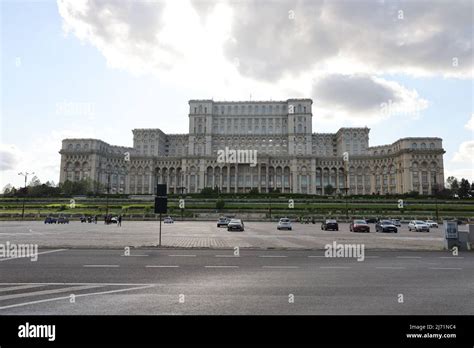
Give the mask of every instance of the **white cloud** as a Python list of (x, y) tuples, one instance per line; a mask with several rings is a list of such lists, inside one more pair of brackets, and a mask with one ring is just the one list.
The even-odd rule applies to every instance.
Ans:
[(474, 112), (471, 116), (471, 117), (468, 121), (465, 126), (465, 128), (469, 130), (474, 131)]
[[(427, 108), (427, 102), (419, 97), (416, 91), (411, 91), (397, 83), (375, 77), (387, 73), (400, 73), (467, 77), (472, 68), (472, 56), (469, 15), (465, 14), (471, 3), (463, 1), (447, 5), (441, 1), (408, 3), (399, 1), (365, 2), (340, 1), (336, 2), (313, 1), (243, 2), (225, 1), (207, 2), (186, 0), (150, 2), (82, 1), (58, 0), (58, 10), (63, 19), (64, 31), (94, 45), (105, 57), (110, 67), (129, 71), (135, 74), (155, 74), (162, 80), (180, 87), (187, 86), (199, 91), (193, 98), (207, 98), (211, 96), (217, 99), (248, 99), (249, 94), (253, 93), (253, 99), (285, 99), (289, 97), (311, 97), (322, 102), (316, 106), (322, 118), (339, 116), (344, 120), (376, 122), (391, 116), (395, 108), (409, 114)], [(317, 87), (322, 84), (337, 92), (337, 87), (346, 88), (346, 92), (353, 91), (355, 96), (348, 102)], [(381, 100), (393, 97), (390, 112), (378, 117)], [(404, 10), (404, 20), (398, 19), (398, 8)], [(456, 57), (459, 64), (455, 69), (451, 64), (452, 57)], [(350, 76), (356, 74), (367, 77), (341, 78), (341, 74)], [(295, 17), (291, 19), (288, 11), (293, 11)]]
[(0, 189), (9, 183), (16, 187), (24, 185), (23, 177), (18, 176), (18, 173), (26, 171), (33, 172), (42, 182), (51, 181), (59, 182), (59, 172), (60, 154), (58, 153), (61, 147), (61, 141), (66, 138), (72, 138), (103, 137), (104, 133), (99, 135), (93, 128), (82, 127), (72, 131), (68, 130), (54, 130), (50, 133), (36, 138), (28, 148), (17, 148), (16, 146), (4, 144), (0, 146), (0, 150), (2, 167), (0, 169), (1, 174), (0, 179)]
[(470, 140), (464, 142), (460, 144), (458, 151), (454, 154), (452, 161), (455, 162), (466, 162), (470, 164), (470, 166), (474, 167), (474, 140)]

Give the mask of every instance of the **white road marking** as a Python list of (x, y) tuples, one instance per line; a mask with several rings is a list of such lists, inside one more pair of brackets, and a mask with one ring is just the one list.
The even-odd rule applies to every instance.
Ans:
[[(56, 250), (51, 250), (37, 253), (37, 255), (41, 255), (51, 253), (63, 251), (69, 250), (67, 249), (58, 249)], [(15, 259), (22, 259), (20, 258), (26, 259), (30, 259), (30, 257), (14, 257), (10, 258), (0, 259), (0, 261), (5, 261)]]
[(406, 269), (406, 267), (395, 267), (387, 266), (383, 266), (381, 267), (375, 267), (378, 269)]
[[(128, 291), (143, 289), (147, 288), (154, 287), (153, 283), (148, 285), (130, 288), (126, 289), (122, 289), (107, 291), (92, 293), (75, 295), (76, 299), (78, 297), (83, 297), (88, 296), (105, 294), (121, 292)], [(5, 309), (35, 304), (54, 301), (65, 299), (70, 299), (70, 296), (65, 296), (61, 297), (41, 300), (22, 303), (15, 304), (6, 306), (0, 307), (0, 310)]]
[(275, 269), (280, 269), (278, 268), (285, 269), (295, 269), (300, 267), (297, 266), (262, 266), (262, 268)]
[(33, 285), (23, 285), (4, 287), (0, 288), (0, 292), (3, 292), (12, 291), (25, 289), (39, 287), (43, 286), (45, 285), (40, 285), (37, 284)]
[(149, 268), (178, 268), (181, 266), (175, 265), (147, 265), (144, 267)]
[(174, 257), (196, 257), (196, 255), (184, 254), (172, 254), (174, 255), (169, 255), (167, 256)]
[(239, 266), (229, 265), (213, 265), (209, 266), (203, 266), (206, 268), (239, 268)]
[(438, 270), (462, 270), (462, 268), (449, 268), (445, 267), (447, 268), (437, 267), (433, 267), (429, 269)]
[(96, 268), (116, 268), (120, 266), (118, 265), (83, 265), (83, 267)]
[(101, 286), (91, 285), (87, 285), (83, 286), (69, 287), (57, 289), (53, 289), (23, 293), (15, 294), (0, 296), (0, 300), (5, 300), (23, 297), (28, 297), (42, 295), (46, 295), (64, 292), (71, 292), (85, 290), (92, 288), (96, 288)]
[(327, 269), (349, 269), (353, 267), (341, 266), (320, 266), (320, 268)]

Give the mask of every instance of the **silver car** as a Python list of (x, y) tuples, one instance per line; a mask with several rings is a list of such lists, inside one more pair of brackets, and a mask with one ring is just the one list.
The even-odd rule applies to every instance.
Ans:
[(227, 226), (227, 230), (230, 231), (244, 231), (244, 223), (239, 219), (231, 219)]
[(422, 232), (429, 232), (429, 227), (424, 221), (416, 220), (412, 220), (408, 225), (408, 227), (409, 231)]
[(429, 227), (430, 228), (437, 228), (439, 227), (437, 222), (436, 222), (432, 220), (426, 220), (425, 222)]
[(277, 230), (281, 230), (285, 229), (288, 230), (292, 230), (291, 220), (287, 218), (281, 218), (278, 223), (277, 228)]

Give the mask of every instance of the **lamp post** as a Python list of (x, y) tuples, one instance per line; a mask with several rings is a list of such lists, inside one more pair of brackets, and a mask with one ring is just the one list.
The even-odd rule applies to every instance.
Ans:
[(106, 197), (106, 217), (108, 216), (109, 208), (109, 200), (110, 182), (110, 175), (111, 175), (108, 171), (107, 174), (107, 180)]
[(24, 218), (25, 204), (27, 189), (27, 178), (29, 174), (33, 175), (36, 173), (32, 172), (31, 173), (25, 172), (20, 172), (22, 173), (18, 173), (18, 175), (24, 176), (25, 180), (24, 181), (24, 193), (22, 207), (22, 221)]
[(344, 152), (343, 155), (344, 168), (345, 180), (345, 188), (344, 186), (345, 194), (345, 198), (346, 214), (346, 218), (348, 221), (348, 189), (349, 191), (348, 172), (349, 154), (348, 152)]

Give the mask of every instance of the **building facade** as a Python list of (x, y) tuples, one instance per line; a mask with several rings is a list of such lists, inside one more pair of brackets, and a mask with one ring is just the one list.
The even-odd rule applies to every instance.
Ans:
[[(258, 101), (230, 102), (207, 100), (189, 100), (189, 134), (166, 134), (159, 129), (133, 129), (133, 147), (114, 146), (98, 139), (63, 139), (61, 151), (60, 182), (73, 181), (89, 178), (108, 188), (110, 193), (139, 194), (153, 194), (157, 183), (166, 183), (169, 193), (196, 193), (207, 187), (218, 187), (222, 193), (247, 192), (254, 188), (261, 192), (277, 191), (288, 193), (327, 194), (329, 190), (339, 193), (358, 194), (392, 194), (416, 191), (422, 194), (430, 194), (444, 184), (444, 176), (442, 139), (433, 137), (402, 138), (391, 144), (373, 147), (369, 146), (369, 128), (342, 128), (336, 133), (312, 133), (312, 99), (291, 99), (284, 101)], [(219, 152), (224, 150), (245, 152), (256, 151), (256, 163), (219, 160)]]

